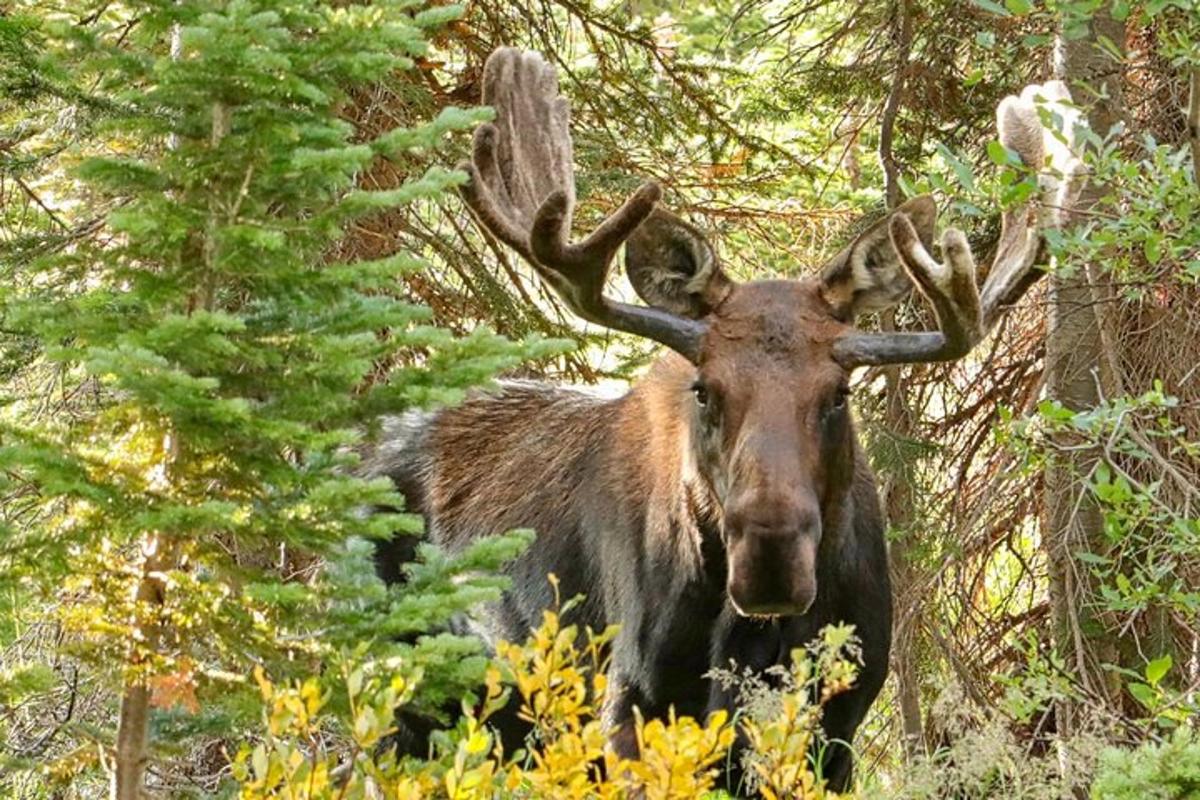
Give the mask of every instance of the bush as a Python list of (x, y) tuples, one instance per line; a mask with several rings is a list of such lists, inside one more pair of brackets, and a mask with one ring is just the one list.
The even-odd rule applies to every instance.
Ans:
[[(341, 664), (346, 712), (339, 713), (329, 691), (315, 677), (279, 687), (258, 673), (264, 708), (264, 729), (258, 744), (242, 746), (233, 766), (244, 800), (279, 797), (356, 798), (608, 798), (643, 797), (649, 800), (693, 800), (713, 791), (735, 736), (734, 722), (719, 712), (703, 723), (688, 717), (635, 721), (641, 752), (637, 759), (621, 759), (608, 749), (599, 711), (605, 698), (604, 647), (616, 630), (597, 633), (562, 624), (575, 601), (545, 612), (541, 624), (525, 643), (500, 643), (479, 702), (464, 702), (462, 719), (436, 737), (430, 759), (398, 759), (383, 743), (393, 730), (394, 712), (420, 694), (423, 675), (419, 667), (396, 660), (357, 660), (352, 656)], [(855, 669), (848, 652), (850, 629), (830, 628), (810, 651), (797, 650), (781, 689), (767, 692), (759, 682), (749, 688), (757, 697), (756, 710), (742, 722), (753, 751), (748, 757), (757, 795), (769, 799), (832, 800), (809, 764), (810, 747), (818, 736), (822, 703), (851, 684)], [(507, 701), (516, 691), (521, 717), (533, 726), (526, 749), (508, 753), (486, 723)], [(744, 676), (730, 674), (727, 679), (743, 681)]]
[(1165, 742), (1144, 744), (1134, 749), (1108, 748), (1101, 754), (1098, 774), (1091, 788), (1091, 797), (1097, 800), (1194, 800), (1200, 797), (1200, 736), (1191, 728), (1180, 728)]

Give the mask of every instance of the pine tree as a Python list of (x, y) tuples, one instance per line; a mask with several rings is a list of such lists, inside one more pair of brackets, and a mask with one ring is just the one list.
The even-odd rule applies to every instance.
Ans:
[[(488, 111), (447, 109), (425, 125), (362, 140), (339, 112), (349, 91), (387, 79), (426, 51), (426, 32), (460, 13), (451, 5), (420, 11), (408, 0), (357, 5), (303, 0), (148, 0), (111, 4), (101, 12), (111, 24), (87, 35), (49, 21), (23, 18), (44, 40), (41, 68), (57, 53), (60, 73), (97, 75), (88, 100), (104, 107), (103, 132), (112, 155), (85, 159), (74, 173), (79, 200), (106, 202), (105, 236), (86, 246), (42, 249), (2, 299), (6, 333), (33, 348), (36, 367), (58, 377), (58, 391), (89, 396), (68, 415), (42, 415), (33, 392), (11, 396), (0, 420), (0, 466), (5, 494), (20, 488), (34, 498), (33, 517), (5, 531), (0, 570), (22, 594), (54, 607), (72, 648), (120, 698), (115, 731), (97, 731), (58, 775), (96, 781), (100, 761), (111, 764), (113, 798), (139, 797), (156, 742), (181, 747), (186, 736), (257, 721), (249, 668), (259, 664), (275, 675), (314, 673), (340, 647), (396, 652), (433, 665), (457, 664), (440, 682), (446, 695), (469, 677), (471, 645), (444, 635), (396, 645), (389, 634), (406, 626), (415, 634), (501, 586), (495, 577), (451, 582), (459, 572), (490, 569), (518, 550), (522, 537), (501, 538), (453, 559), (432, 554), (407, 589), (388, 590), (364, 577), (363, 548), (346, 542), (415, 530), (412, 519), (362, 511), (403, 505), (388, 483), (355, 478), (353, 453), (381, 415), (413, 405), (452, 402), (470, 385), (557, 344), (534, 340), (514, 344), (484, 329), (459, 339), (428, 323), (429, 310), (393, 296), (398, 278), (422, 266), (416, 253), (368, 261), (335, 261), (328, 256), (351, 223), (379, 212), (440, 197), (465, 177), (437, 167), (387, 192), (358, 188), (355, 178), (375, 161), (437, 146), (447, 134), (472, 128)], [(331, 583), (319, 559), (340, 554), (344, 579)], [(400, 363), (381, 380), (376, 369)]]

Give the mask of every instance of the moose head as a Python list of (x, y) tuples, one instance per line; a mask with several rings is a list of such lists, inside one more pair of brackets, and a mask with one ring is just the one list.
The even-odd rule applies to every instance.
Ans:
[[(855, 446), (847, 399), (851, 371), (857, 366), (947, 361), (963, 358), (1041, 273), (1032, 269), (1042, 242), (1041, 229), (1059, 220), (1027, 203), (1003, 211), (1000, 244), (982, 287), (977, 285), (975, 261), (964, 235), (952, 227), (941, 235), (941, 261), (931, 255), (937, 211), (929, 196), (909, 200), (859, 236), (815, 276), (797, 280), (734, 281), (724, 272), (714, 247), (699, 230), (659, 206), (660, 186), (647, 182), (583, 240), (570, 240), (575, 193), (568, 104), (558, 94), (555, 70), (536, 55), (506, 48), (491, 55), (484, 70), (484, 102), (495, 108), (496, 120), (477, 129), (463, 197), (483, 228), (519, 253), (575, 314), (590, 322), (659, 342), (690, 362), (689, 380), (678, 387), (680, 413), (688, 415), (692, 460), (719, 513), (728, 562), (727, 591), (735, 609), (746, 616), (805, 613), (817, 596), (817, 550), (842, 497), (854, 482)], [(1005, 99), (996, 111), (1001, 142), (1032, 169), (1043, 168), (1048, 144), (1034, 103), (1038, 96), (1064, 100), (1066, 88), (1054, 82)], [(869, 334), (854, 327), (856, 316), (892, 307), (908, 296), (914, 285), (935, 311), (937, 331)], [(623, 244), (628, 279), (646, 305), (624, 304), (605, 295), (610, 266)], [(1068, 191), (1052, 176), (1044, 176), (1043, 189), (1053, 194)]]

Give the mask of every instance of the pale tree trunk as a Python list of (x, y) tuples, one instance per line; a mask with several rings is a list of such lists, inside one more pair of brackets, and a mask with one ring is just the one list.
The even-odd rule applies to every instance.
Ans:
[(895, 125), (903, 97), (903, 92), (908, 70), (913, 36), (913, 12), (908, 0), (899, 0), (896, 11), (897, 15), (895, 36), (896, 58), (895, 74), (882, 112), (878, 150), (880, 164), (884, 174), (885, 205), (891, 210), (900, 202), (899, 167), (894, 157), (893, 144)]
[[(901, 716), (904, 755), (910, 760), (923, 751), (923, 727), (921, 714), (919, 676), (917, 670), (917, 623), (921, 609), (919, 598), (912, 589), (915, 582), (911, 558), (912, 503), (913, 497), (910, 474), (903, 462), (903, 453), (897, 452), (894, 467), (889, 473), (884, 490), (885, 513), (890, 525), (904, 533), (889, 546), (889, 558), (896, 609), (893, 627), (892, 664)], [(895, 26), (896, 64), (894, 77), (882, 113), (878, 154), (884, 177), (885, 202), (890, 211), (900, 203), (899, 166), (896, 161), (893, 148), (896, 121), (902, 104), (913, 40), (913, 10), (909, 0), (897, 0)], [(886, 397), (885, 426), (895, 437), (906, 438), (911, 435), (913, 427), (900, 367), (886, 369)], [(884, 321), (885, 330), (894, 330), (894, 312), (887, 312)]]
[(139, 682), (128, 685), (121, 701), (111, 796), (115, 800), (137, 800), (141, 798), (147, 760), (146, 745), (148, 734), (149, 687)]
[[(1048, 561), (1054, 642), (1065, 663), (1095, 701), (1115, 709), (1119, 700), (1119, 678), (1102, 665), (1118, 661), (1116, 642), (1095, 621), (1096, 586), (1074, 554), (1084, 551), (1101, 551), (1105, 548), (1101, 514), (1082, 482), (1097, 464), (1098, 451), (1078, 448), (1078, 442), (1064, 437), (1054, 442), (1055, 447), (1046, 469), (1042, 539)], [(1095, 266), (1077, 265), (1073, 273), (1051, 275), (1046, 355), (1046, 386), (1048, 395), (1074, 411), (1095, 407), (1114, 377), (1104, 367), (1114, 362), (1105, 355), (1102, 299)], [(1066, 81), (1076, 102), (1084, 108), (1090, 128), (1103, 137), (1123, 117), (1122, 92), (1124, 64), (1099, 45), (1105, 40), (1120, 48), (1125, 42), (1124, 24), (1113, 19), (1104, 8), (1096, 13), (1085, 36), (1068, 42), (1061, 35), (1056, 50), (1055, 75)], [(1088, 726), (1088, 703), (1062, 702), (1056, 710), (1057, 732), (1065, 738)], [(1090, 183), (1083, 190), (1076, 207), (1081, 212), (1094, 206), (1103, 188)], [(1064, 772), (1070, 777), (1071, 765), (1063, 763)]]
[[(148, 683), (148, 661), (159, 645), (162, 633), (157, 617), (165, 601), (165, 576), (177, 563), (177, 542), (156, 532), (149, 532), (143, 537), (141, 574), (135, 590), (135, 618), (126, 679), (119, 710), (117, 737), (110, 793), (111, 800), (139, 800), (143, 796), (145, 774), (148, 762), (149, 720), (151, 689)], [(162, 451), (164, 479), (169, 481), (172, 463), (179, 443), (169, 431), (165, 436)], [(182, 55), (181, 29), (176, 23), (171, 32), (170, 56), (177, 61)], [(173, 151), (178, 145), (177, 134), (171, 133), (166, 146)]]
[(151, 693), (146, 674), (150, 655), (158, 648), (163, 634), (157, 616), (165, 601), (165, 574), (177, 564), (176, 547), (172, 541), (157, 534), (149, 534), (143, 539), (141, 576), (136, 589), (136, 620), (129, 666), (130, 674), (121, 700), (111, 792), (112, 800), (138, 800), (142, 797), (145, 771), (148, 761), (148, 723)]
[[(890, 524), (904, 533), (892, 542), (889, 551), (895, 596), (897, 600), (893, 639), (893, 663), (902, 727), (904, 753), (909, 760), (924, 752), (924, 736), (920, 697), (920, 683), (918, 670), (920, 619), (923, 607), (917, 588), (917, 570), (911, 558), (911, 538), (914, 528), (912, 509), (913, 494), (910, 476), (902, 465), (889, 480), (885, 492), (886, 513)], [(904, 437), (912, 434), (911, 416), (902, 382), (889, 375), (887, 386), (887, 427), (894, 435)]]
[[(911, 537), (913, 529), (913, 489), (910, 471), (903, 462), (904, 454), (897, 449), (894, 466), (888, 473), (883, 493), (886, 515), (890, 525), (904, 533), (891, 542), (889, 553), (896, 612), (893, 628), (892, 662), (902, 726), (902, 740), (905, 756), (910, 760), (924, 752), (924, 735), (920, 699), (920, 686), (918, 670), (919, 621), (922, 609), (920, 597), (916, 589), (916, 570), (911, 558)], [(900, 367), (890, 367), (885, 371), (886, 387), (885, 426), (891, 434), (901, 438), (912, 436), (914, 426)], [(885, 315), (884, 330), (894, 329), (894, 315), (890, 312)]]
[[(922, 752), (924, 739), (921, 713), (919, 677), (917, 670), (917, 623), (921, 610), (919, 598), (913, 590), (915, 582), (911, 558), (912, 503), (913, 497), (910, 474), (902, 460), (904, 454), (897, 452), (894, 467), (888, 476), (884, 491), (885, 512), (891, 526), (904, 532), (888, 548), (896, 610), (893, 631), (892, 664), (901, 715), (903, 744), (906, 758), (911, 759)], [(884, 177), (885, 202), (890, 211), (900, 203), (899, 167), (893, 152), (895, 125), (902, 103), (913, 39), (913, 10), (909, 0), (897, 0), (895, 29), (896, 61), (895, 74), (882, 113), (878, 154)], [(895, 436), (905, 438), (911, 435), (913, 426), (900, 368), (892, 367), (886, 370), (886, 398), (885, 427)], [(894, 329), (894, 314), (889, 311), (884, 320), (885, 330)]]

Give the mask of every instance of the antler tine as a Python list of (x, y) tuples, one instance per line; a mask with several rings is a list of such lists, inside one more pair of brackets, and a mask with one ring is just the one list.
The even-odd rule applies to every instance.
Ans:
[[(1000, 240), (994, 260), (981, 294), (986, 330), (993, 326), (1002, 309), (1015, 303), (1042, 274), (1031, 269), (1042, 249), (1041, 229), (1060, 227), (1073, 197), (1082, 165), (1064, 140), (1072, 134), (1080, 113), (1071, 104), (1070, 94), (1062, 81), (1052, 81), (1042, 85), (1030, 85), (1018, 96), (1007, 96), (997, 108), (997, 125), (1001, 144), (1018, 154), (1025, 165), (1032, 169), (1041, 170), (1049, 154), (1049, 169), (1040, 171), (1039, 179), (1045, 208), (1040, 219), (1029, 203), (1022, 203), (1003, 214)], [(1044, 130), (1037, 108), (1039, 102), (1046, 103), (1062, 121), (1064, 137), (1060, 138)]]
[[(889, 233), (909, 277), (934, 308), (939, 324), (939, 332), (884, 334), (848, 334), (834, 343), (834, 356), (848, 366), (869, 364), (916, 363), (953, 360), (963, 356), (994, 326), (1002, 309), (1016, 302), (1042, 274), (1032, 269), (1041, 251), (1043, 229), (1061, 224), (1077, 190), (1080, 163), (1066, 144), (1043, 128), (1036, 103), (1046, 101), (1058, 104), (1054, 110), (1071, 127), (1078, 118), (1078, 112), (1068, 105), (1071, 98), (1064, 84), (1058, 81), (1026, 87), (1020, 96), (1007, 96), (997, 108), (997, 123), (1001, 144), (1018, 154), (1025, 166), (1038, 171), (1046, 209), (1040, 220), (1028, 200), (1002, 213), (1000, 244), (982, 289), (976, 288), (975, 263), (964, 235), (956, 229), (947, 229), (941, 238), (945, 264), (930, 257), (906, 214), (894, 214)], [(1049, 171), (1044, 171), (1047, 150), (1051, 156)]]
[(939, 325), (937, 332), (875, 334), (855, 332), (841, 337), (833, 343), (833, 356), (846, 367), (900, 363), (919, 363), (954, 360), (966, 354), (981, 337), (981, 314), (975, 278), (975, 263), (964, 235), (954, 228), (944, 231), (941, 246), (948, 262), (942, 265), (929, 255), (907, 215), (897, 212), (889, 225), (889, 234), (908, 275), (935, 310)]
[(520, 218), (514, 218), (514, 213), (521, 210), (513, 205), (504, 182), (500, 177), (495, 158), (495, 140), (499, 134), (492, 124), (484, 124), (477, 129), (474, 136), (473, 160), (460, 162), (458, 168), (468, 173), (468, 182), (459, 188), (460, 194), (473, 213), (480, 225), (498, 239), (515, 250), (528, 261), (533, 261), (527, 230)]
[(615, 252), (652, 211), (662, 192), (655, 183), (644, 184), (617, 210), (580, 243), (569, 242), (575, 195), (569, 106), (558, 94), (556, 71), (536, 54), (505, 47), (491, 54), (484, 68), (482, 99), (496, 110), (496, 120), (476, 130), (472, 161), (461, 164), (470, 179), (459, 191), (483, 228), (518, 252), (578, 315), (594, 323), (653, 339), (695, 360), (704, 325), (656, 309), (614, 302), (602, 294)]

